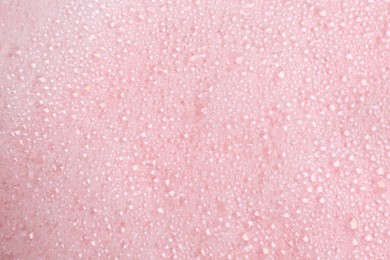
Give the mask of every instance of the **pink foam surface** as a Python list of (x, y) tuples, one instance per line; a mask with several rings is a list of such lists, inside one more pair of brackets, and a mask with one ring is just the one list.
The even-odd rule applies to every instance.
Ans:
[(390, 259), (390, 145), (389, 138), (390, 4), (388, 0), (337, 1), (233, 0), (197, 1), (177, 0), (85, 0), (81, 1), (29, 0), (0, 0), (0, 259), (347, 259)]

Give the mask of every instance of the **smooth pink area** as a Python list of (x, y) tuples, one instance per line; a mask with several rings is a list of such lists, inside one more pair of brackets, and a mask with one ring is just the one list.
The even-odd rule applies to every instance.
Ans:
[(66, 1), (44, 0), (1, 0), (0, 5), (0, 259), (322, 259), (390, 259), (390, 145), (389, 138), (390, 4), (388, 0), (336, 1), (295, 1), (273, 0), (263, 1), (105, 0)]

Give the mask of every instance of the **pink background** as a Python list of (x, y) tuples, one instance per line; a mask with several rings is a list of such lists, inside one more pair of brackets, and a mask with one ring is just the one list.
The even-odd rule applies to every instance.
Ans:
[(110, 1), (0, 0), (0, 259), (343, 259), (390, 259), (390, 201), (389, 82), (390, 4), (388, 0), (336, 1), (258, 1), (152, 0)]

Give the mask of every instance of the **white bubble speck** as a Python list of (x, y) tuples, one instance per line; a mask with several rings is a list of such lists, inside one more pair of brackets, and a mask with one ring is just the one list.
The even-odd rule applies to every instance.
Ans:
[(45, 77), (44, 77), (40, 77), (38, 80), (42, 83), (48, 82), (47, 81)]
[(356, 218), (352, 218), (349, 223), (349, 225), (352, 230), (356, 230), (358, 226), (358, 223)]
[(283, 78), (285, 78), (285, 72), (284, 71), (280, 71), (277, 75), (278, 77), (282, 79)]
[(370, 234), (366, 235), (364, 238), (367, 242), (371, 242), (373, 239), (372, 235)]
[(339, 160), (335, 160), (337, 161), (333, 162), (333, 166), (336, 168), (339, 168), (340, 166), (341, 165)]
[(244, 58), (240, 56), (241, 57), (237, 57), (235, 60), (235, 61), (237, 64), (241, 64), (243, 62)]

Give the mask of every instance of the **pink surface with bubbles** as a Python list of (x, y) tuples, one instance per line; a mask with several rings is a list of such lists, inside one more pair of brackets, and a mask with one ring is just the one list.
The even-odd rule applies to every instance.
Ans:
[(389, 86), (390, 4), (388, 0), (340, 1), (225, 0), (207, 1), (125, 0), (39, 1), (0, 0), (0, 259), (390, 259), (390, 197)]

